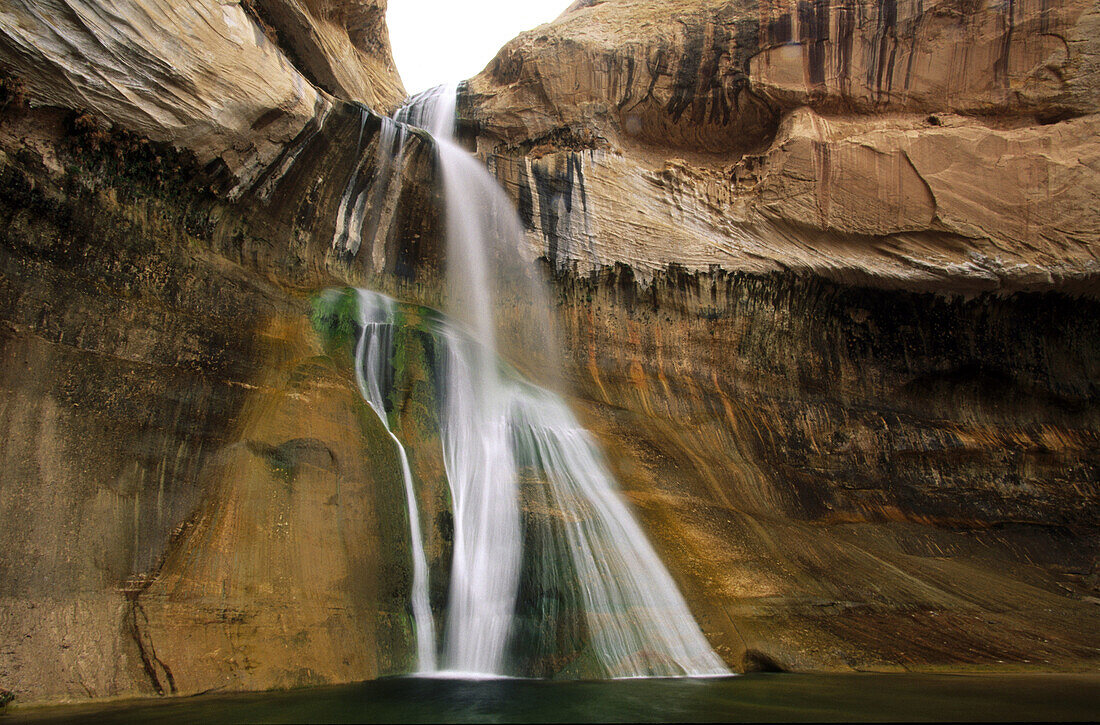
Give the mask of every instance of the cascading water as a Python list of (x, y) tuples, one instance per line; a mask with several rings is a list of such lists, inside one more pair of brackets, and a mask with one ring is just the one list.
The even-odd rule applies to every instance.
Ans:
[(498, 369), (485, 240), (504, 233), (520, 239), (518, 221), (513, 229), (500, 229), (515, 218), (501, 189), (478, 162), (452, 140), (456, 88), (442, 87), (429, 92), (409, 107), (408, 115), (436, 134), (446, 209), (448, 305), (468, 327), (473, 336), (472, 344), (444, 328), (446, 388), (442, 426), (444, 457), (454, 510), (454, 544), (444, 663), (450, 671), (499, 675), (515, 606), (522, 543), (515, 464), (510, 438), (508, 412), (509, 396)]
[(445, 384), (442, 429), (445, 466), (454, 508), (453, 555), (444, 662), (450, 671), (474, 674), (503, 674), (502, 661), (515, 607), (522, 541), (518, 504), (516, 469), (511, 445), (508, 412), (508, 391), (501, 379), (491, 349), (478, 340), (469, 340), (448, 326), (441, 326), (440, 334), (445, 350), (444, 364)]
[[(501, 362), (497, 353), (492, 282), (501, 276), (525, 277), (502, 268), (500, 249), (516, 251), (525, 243), (521, 225), (505, 194), (485, 168), (452, 140), (455, 111), (455, 87), (443, 87), (418, 96), (398, 112), (394, 126), (401, 133), (408, 122), (435, 134), (446, 203), (448, 306), (454, 320), (440, 317), (433, 331), (442, 356), (440, 428), (444, 461), (454, 514), (453, 546), (441, 672), (495, 676), (511, 674), (507, 660), (509, 640), (516, 636), (517, 597), (525, 561), (520, 468), (544, 483), (540, 495), (555, 511), (554, 537), (568, 553), (569, 565), (544, 566), (544, 576), (574, 576), (575, 606), (582, 610), (592, 675), (619, 677), (728, 675), (728, 671), (709, 646), (666, 569), (616, 491), (615, 483), (591, 438), (557, 395), (524, 381)], [(392, 300), (364, 291), (359, 298), (362, 331), (357, 356), (361, 393), (385, 424), (386, 364), (383, 359), (394, 321)], [(404, 449), (391, 431), (400, 452), (407, 493), (414, 564), (413, 605), (421, 673), (435, 671), (431, 617), (427, 601), (427, 569), (411, 475)], [(547, 608), (548, 617), (569, 616), (568, 606)], [(489, 261), (493, 253), (497, 268), (489, 275)]]
[(570, 556), (580, 587), (590, 639), (607, 677), (704, 675), (727, 674), (727, 670), (706, 641), (678, 589), (633, 516), (617, 494), (615, 483), (589, 433), (581, 426), (563, 400), (549, 391), (528, 385), (518, 385), (513, 389), (510, 416), (518, 450), (543, 473), (549, 484), (550, 503), (568, 524), (564, 527)]
[[(355, 256), (365, 240), (373, 245), (376, 254), (383, 252), (377, 241), (379, 231), (383, 226), (383, 212), (386, 198), (392, 195), (399, 184), (409, 126), (389, 118), (382, 118), (375, 157), (375, 173), (371, 175), (359, 174), (358, 167), (348, 180), (337, 211), (336, 230), (333, 241), (333, 248), (350, 256)], [(356, 157), (360, 155), (363, 135), (369, 112), (361, 108), (360, 128), (357, 142)], [(381, 260), (375, 259), (375, 266), (380, 267)]]
[(457, 84), (444, 84), (423, 92), (412, 98), (396, 111), (394, 118), (400, 123), (418, 127), (428, 131), (437, 141), (442, 140), (451, 142), (455, 132), (455, 120), (457, 101)]
[(417, 644), (419, 672), (429, 673), (437, 670), (435, 647), (434, 624), (428, 598), (428, 568), (421, 531), (418, 508), (409, 460), (404, 446), (391, 430), (385, 405), (385, 392), (389, 387), (389, 374), (393, 352), (394, 301), (377, 293), (361, 290), (358, 296), (360, 334), (355, 354), (357, 383), (362, 396), (377, 415), (396, 447), (400, 461), (410, 524), (410, 540), (413, 562), (413, 575), (411, 599)]

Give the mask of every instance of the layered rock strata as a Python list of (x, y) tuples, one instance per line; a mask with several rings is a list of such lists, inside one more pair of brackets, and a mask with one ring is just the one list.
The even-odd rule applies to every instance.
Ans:
[(331, 111), (333, 97), (388, 111), (405, 96), (390, 55), (384, 20), (385, 0), (355, 4), (312, 2), (186, 0), (172, 3), (130, 0), (114, 3), (50, 0), (43, 2), (12, 2), (0, 11), (0, 66), (16, 79), (21, 93), (32, 104), (87, 111), (150, 139), (192, 150), (203, 164), (218, 159), (242, 185), (258, 176), (310, 122)]
[(1098, 89), (1096, 31), (1100, 17), (1089, 3), (974, 5), (943, 3), (754, 4), (731, 2), (652, 3), (610, 0), (575, 6), (555, 22), (517, 37), (470, 86), (464, 113), (480, 133), (480, 143), (523, 210), (535, 243), (558, 267), (577, 265), (581, 272), (622, 261), (644, 276), (673, 262), (698, 271), (714, 264), (729, 270), (760, 272), (789, 269), (875, 286), (936, 290), (1091, 289), (1096, 272), (1098, 181), (1095, 143)]
[(726, 659), (745, 668), (1095, 667), (1098, 653), (1096, 395), (1092, 314), (1097, 288), (1098, 208), (1096, 9), (1086, 3), (661, 3), (609, 0), (576, 3), (557, 20), (517, 37), (466, 89), (460, 107), (468, 133), (517, 203), (533, 250), (554, 269), (570, 374), (589, 424), (607, 444), (631, 499), (646, 518), (707, 631)]
[(410, 653), (405, 581), (403, 505), (391, 443), (359, 398), (350, 359), (330, 357), (310, 325), (308, 297), (316, 290), (355, 282), (438, 303), (431, 148), (414, 138), (406, 155), (407, 182), (393, 190), (402, 199), (374, 255), (367, 240), (362, 261), (333, 246), (339, 207), (349, 188), (374, 177), (378, 123), (353, 106), (335, 106), (323, 127), (307, 128), (234, 204), (210, 189), (221, 177), (208, 177), (192, 156), (115, 129), (83, 125), (75, 112), (8, 108), (0, 126), (0, 352), (4, 403), (0, 407), (0, 547), (0, 682), (22, 702), (278, 687), (356, 680), (408, 670)]
[(242, 4), (313, 84), (335, 97), (359, 102), (388, 115), (406, 95), (391, 54), (388, 32), (385, 22), (386, 0), (253, 0)]
[(1026, 668), (1095, 668), (1100, 650), (1097, 529), (1100, 467), (1097, 451), (1096, 303), (1053, 293), (978, 296), (970, 300), (852, 286), (795, 274), (693, 273), (673, 268), (643, 285), (623, 266), (582, 279), (561, 277), (559, 305), (583, 418), (607, 446), (627, 495), (648, 524), (710, 638), (736, 667), (794, 669), (947, 669), (983, 666)]

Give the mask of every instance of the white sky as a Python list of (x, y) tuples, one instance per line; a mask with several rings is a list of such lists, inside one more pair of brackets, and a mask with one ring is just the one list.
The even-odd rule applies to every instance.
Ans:
[(387, 18), (394, 59), (407, 91), (412, 94), (443, 83), (463, 80), (479, 73), (503, 45), (521, 32), (553, 20), (571, 4), (573, 0), (389, 0)]

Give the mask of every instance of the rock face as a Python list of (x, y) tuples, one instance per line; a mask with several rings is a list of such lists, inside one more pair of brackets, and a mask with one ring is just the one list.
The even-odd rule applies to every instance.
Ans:
[(0, 682), (22, 702), (194, 692), (219, 688), (254, 689), (355, 680), (408, 670), (403, 504), (392, 445), (360, 402), (350, 360), (331, 356), (309, 324), (309, 294), (333, 285), (364, 284), (404, 297), (431, 296), (435, 205), (430, 147), (413, 140), (405, 159), (409, 182), (394, 189), (403, 198), (375, 265), (360, 263), (333, 246), (338, 209), (349, 188), (374, 176), (378, 122), (351, 105), (335, 104), (322, 125), (314, 120), (232, 204), (211, 190), (207, 175), (191, 156), (118, 130), (82, 125), (74, 112), (12, 106), (0, 122), (0, 369), (4, 403), (0, 408), (0, 549)]
[(15, 1), (0, 11), (0, 66), (15, 75), (32, 104), (88, 111), (144, 136), (192, 150), (203, 163), (219, 158), (237, 178), (247, 183), (269, 165), (312, 119), (327, 112), (333, 95), (388, 112), (405, 95), (390, 56), (384, 21), (385, 0), (357, 3), (195, 0), (168, 3), (133, 0), (107, 4), (77, 0)]
[(607, 444), (630, 497), (650, 526), (706, 630), (727, 660), (743, 668), (939, 668), (1012, 662), (1016, 666), (1095, 667), (1100, 646), (1097, 600), (1097, 375), (1091, 318), (1097, 290), (1098, 207), (1096, 9), (1088, 4), (643, 2), (578, 2), (557, 20), (518, 37), (467, 87), (461, 106), (468, 133), (517, 203), (533, 249), (554, 268), (569, 369), (589, 424)]
[(841, 280), (915, 289), (1080, 289), (1094, 284), (1098, 227), (1086, 211), (1099, 203), (1095, 143), (1098, 88), (1095, 8), (1087, 3), (980, 5), (929, 3), (772, 4), (764, 8), (737, 2), (650, 3), (610, 0), (571, 9), (558, 20), (516, 38), (470, 86), (466, 113), (536, 233), (532, 240), (559, 266), (579, 265), (581, 271), (623, 261), (645, 275), (674, 262), (700, 271), (712, 264), (743, 271), (800, 270)]
[(243, 6), (249, 8), (262, 26), (273, 31), (275, 40), (297, 67), (317, 86), (335, 97), (359, 102), (388, 115), (406, 95), (391, 55), (388, 32), (385, 22), (386, 0), (252, 0)]
[(949, 1), (924, 3), (847, 1), (841, 4), (686, 0), (658, 4), (644, 0), (603, 0), (575, 4), (554, 22), (523, 34), (506, 46), (471, 87), (493, 91), (481, 104), (490, 126), (508, 140), (532, 139), (561, 128), (584, 125), (661, 146), (723, 153), (768, 143), (782, 114), (803, 105), (828, 113), (926, 113), (995, 114), (1001, 117), (1036, 117), (1045, 122), (1096, 112), (1098, 12), (1087, 2), (986, 4)]
[[(1098, 537), (1100, 360), (1097, 299), (1097, 8), (1084, 2), (759, 4), (703, 1), (581, 0), (555, 22), (517, 38), (463, 93), (464, 129), (517, 202), (535, 255), (547, 260), (575, 407), (605, 446), (622, 484), (715, 648), (735, 669), (1095, 669), (1100, 658)], [(406, 671), (411, 655), (404, 506), (391, 443), (357, 395), (348, 347), (319, 334), (311, 295), (329, 286), (362, 285), (435, 307), (441, 302), (440, 191), (430, 142), (414, 134), (393, 180), (379, 172), (380, 121), (353, 101), (386, 110), (401, 93), (385, 45), (380, 3), (282, 0), (98, 3), (9, 2), (0, 19), (0, 375), (0, 686), (23, 702), (333, 683)], [(415, 341), (395, 418), (401, 435), (420, 438), (430, 355)], [(431, 565), (447, 560), (446, 506), (437, 499), (425, 506)], [(441, 488), (442, 463), (429, 452), (411, 461), (418, 478)], [(360, 244), (349, 244), (347, 208), (364, 199)], [(501, 300), (516, 319), (530, 300)]]
[(559, 303), (584, 419), (606, 444), (628, 497), (647, 523), (712, 642), (733, 666), (793, 669), (928, 669), (985, 666), (1095, 668), (1100, 652), (1100, 618), (1096, 613), (1098, 494), (1095, 302), (1051, 293), (960, 298), (864, 288), (788, 273), (762, 275), (666, 271), (642, 286), (624, 266), (585, 279), (561, 278)]

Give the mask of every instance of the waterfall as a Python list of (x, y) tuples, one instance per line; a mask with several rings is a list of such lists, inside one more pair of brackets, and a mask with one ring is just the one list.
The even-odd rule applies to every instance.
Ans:
[(570, 557), (579, 580), (589, 635), (607, 677), (706, 675), (728, 674), (724, 665), (711, 649), (676, 586), (636, 520), (617, 493), (615, 483), (592, 438), (557, 394), (533, 386), (521, 385), (514, 389), (510, 414), (518, 448), (542, 471), (550, 485), (550, 502), (569, 524), (565, 526)]
[(444, 665), (453, 672), (499, 674), (516, 600), (522, 542), (515, 461), (510, 440), (507, 391), (498, 369), (485, 240), (503, 234), (515, 239), (520, 227), (506, 228), (515, 217), (502, 190), (481, 165), (450, 138), (454, 124), (456, 88), (435, 88), (407, 106), (407, 116), (436, 134), (444, 194), (447, 241), (448, 308), (456, 311), (473, 336), (472, 343), (444, 328), (446, 386), (442, 427), (444, 458), (454, 509), (454, 537)]
[(419, 512), (408, 457), (404, 446), (391, 430), (385, 405), (385, 395), (390, 386), (395, 304), (393, 300), (377, 293), (360, 289), (358, 297), (360, 333), (355, 355), (357, 383), (362, 396), (377, 415), (395, 445), (400, 461), (410, 524), (410, 540), (413, 562), (413, 576), (411, 596), (418, 657), (418, 670), (426, 674), (437, 669), (436, 662), (434, 625), (428, 595), (428, 568), (419, 518)]
[(398, 122), (421, 128), (427, 131), (437, 140), (452, 141), (455, 131), (455, 122), (458, 84), (444, 84), (423, 92), (411, 98), (396, 111), (395, 118)]
[(508, 390), (500, 378), (491, 349), (479, 341), (466, 338), (449, 326), (440, 327), (444, 349), (444, 413), (442, 423), (444, 460), (454, 508), (453, 556), (446, 636), (446, 668), (455, 672), (489, 675), (503, 673), (503, 656), (515, 608), (521, 553), (521, 535), (516, 468), (511, 445), (508, 412)]
[(364, 159), (360, 158), (363, 134), (369, 113), (365, 108), (360, 110), (360, 125), (356, 153), (358, 162), (345, 187), (337, 212), (336, 229), (333, 241), (333, 248), (347, 255), (356, 256), (365, 237), (368, 242), (375, 242), (380, 227), (385, 198), (393, 193), (395, 184), (399, 184), (408, 130), (408, 126), (389, 118), (382, 118), (375, 155), (375, 172), (372, 176), (360, 173), (360, 168)]
[[(439, 672), (477, 676), (508, 676), (507, 647), (515, 636), (517, 600), (525, 559), (520, 471), (539, 479), (541, 496), (553, 508), (569, 565), (546, 567), (556, 577), (568, 570), (583, 619), (591, 668), (604, 677), (701, 676), (729, 674), (700, 631), (676, 585), (617, 491), (616, 484), (592, 439), (558, 395), (526, 381), (499, 359), (493, 290), (502, 279), (532, 279), (529, 270), (513, 270), (525, 241), (521, 224), (506, 195), (486, 169), (454, 141), (455, 87), (436, 88), (409, 101), (394, 117), (397, 130), (413, 123), (435, 135), (445, 200), (448, 317), (434, 319), (432, 333), (441, 350), (440, 428), (445, 472), (452, 499), (454, 526), (449, 598)], [(386, 350), (392, 353), (393, 301), (371, 292), (359, 293), (361, 334), (356, 359), (362, 395), (386, 424), (384, 397), (389, 386)], [(391, 431), (400, 452), (407, 494), (414, 565), (413, 609), (416, 622), (420, 673), (430, 673), (437, 668), (427, 594), (427, 568), (412, 481), (404, 449)], [(555, 606), (551, 618), (571, 614)]]

